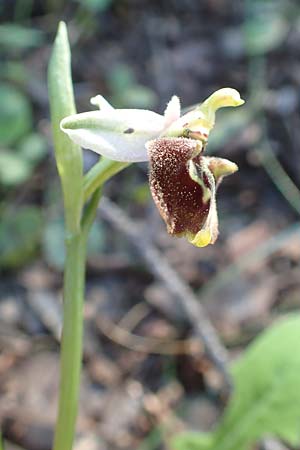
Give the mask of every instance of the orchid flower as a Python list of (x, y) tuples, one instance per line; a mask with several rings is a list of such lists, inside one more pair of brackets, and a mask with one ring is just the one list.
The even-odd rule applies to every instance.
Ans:
[(180, 102), (177, 96), (173, 96), (163, 115), (148, 110), (128, 109), (115, 109), (100, 95), (91, 99), (91, 103), (99, 107), (99, 111), (92, 111), (65, 117), (61, 123), (61, 129), (77, 144), (116, 161), (129, 162), (150, 161), (149, 183), (153, 199), (171, 235), (184, 236), (193, 244), (199, 247), (203, 247), (216, 241), (218, 234), (218, 222), (216, 204), (216, 191), (224, 176), (234, 173), (238, 168), (236, 164), (226, 159), (203, 155), (209, 134), (215, 124), (215, 113), (220, 107), (238, 106), (244, 103), (237, 91), (230, 88), (224, 88), (215, 92), (201, 104), (186, 114), (180, 117)]

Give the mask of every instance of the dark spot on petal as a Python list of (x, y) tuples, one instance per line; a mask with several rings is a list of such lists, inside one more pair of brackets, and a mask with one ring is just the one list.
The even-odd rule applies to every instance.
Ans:
[(134, 130), (133, 128), (129, 128), (127, 129), (122, 133), (127, 134), (131, 134), (135, 131)]

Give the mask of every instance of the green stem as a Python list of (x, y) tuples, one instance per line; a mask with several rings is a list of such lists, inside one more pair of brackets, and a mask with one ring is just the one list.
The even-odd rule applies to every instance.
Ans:
[(91, 199), (85, 210), (82, 218), (81, 225), (82, 232), (86, 237), (87, 239), (89, 231), (96, 217), (97, 209), (101, 198), (102, 192), (102, 185), (92, 194)]
[[(78, 404), (82, 358), (83, 318), (83, 305), (85, 278), (86, 244), (90, 228), (95, 218), (98, 204), (101, 196), (101, 187), (106, 181), (129, 164), (111, 161), (104, 158), (92, 168), (88, 174), (83, 178), (82, 151), (80, 147), (72, 143), (66, 135), (60, 130), (60, 123), (63, 118), (76, 113), (71, 74), (71, 57), (67, 33), (66, 25), (61, 21), (57, 34), (49, 66), (49, 94), (56, 161), (61, 180), (64, 200), (66, 238), (66, 257), (64, 277), (64, 315), (61, 348), (60, 386), (58, 411), (53, 450), (71, 450), (74, 438)], [(84, 204), (89, 201), (83, 214)]]
[(82, 359), (83, 314), (83, 307), (85, 276), (86, 244), (86, 233), (77, 234), (72, 236), (66, 240), (66, 256), (63, 297), (64, 303), (63, 311), (64, 317), (64, 321), (61, 346), (61, 361), (59, 405), (53, 450), (71, 450), (74, 437), (77, 413)]
[(82, 360), (83, 316), (83, 306), (85, 279), (86, 245), (89, 231), (95, 218), (98, 204), (101, 196), (102, 186), (104, 182), (128, 165), (123, 163), (115, 163), (111, 161), (104, 160), (97, 171), (97, 179), (90, 184), (90, 191), (91, 197), (82, 217), (80, 233), (69, 237), (66, 241), (66, 257), (64, 283), (64, 319), (63, 332), (61, 346), (61, 357), (60, 388), (59, 404), (53, 450), (71, 450), (74, 438), (78, 405), (78, 401)]
[(119, 162), (110, 160), (104, 157), (102, 157), (98, 163), (93, 166), (90, 170), (84, 177), (84, 200), (86, 201), (96, 189), (104, 184), (108, 180), (126, 167), (131, 164), (127, 162)]

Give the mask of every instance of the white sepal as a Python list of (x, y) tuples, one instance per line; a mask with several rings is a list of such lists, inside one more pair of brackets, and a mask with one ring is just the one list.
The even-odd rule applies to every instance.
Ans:
[(165, 122), (164, 116), (158, 114), (148, 110), (126, 109), (111, 109), (106, 107), (104, 110), (87, 112), (67, 117), (62, 120), (61, 125), (61, 129), (76, 143), (83, 147), (94, 151), (115, 161), (130, 162), (148, 161), (147, 151), (145, 145), (148, 140), (158, 137), (164, 128)]

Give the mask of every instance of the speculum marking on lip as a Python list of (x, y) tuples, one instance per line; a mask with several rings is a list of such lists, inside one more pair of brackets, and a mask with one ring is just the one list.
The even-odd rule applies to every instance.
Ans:
[(127, 129), (122, 133), (127, 134), (131, 134), (135, 131), (134, 130), (133, 128), (129, 128)]

